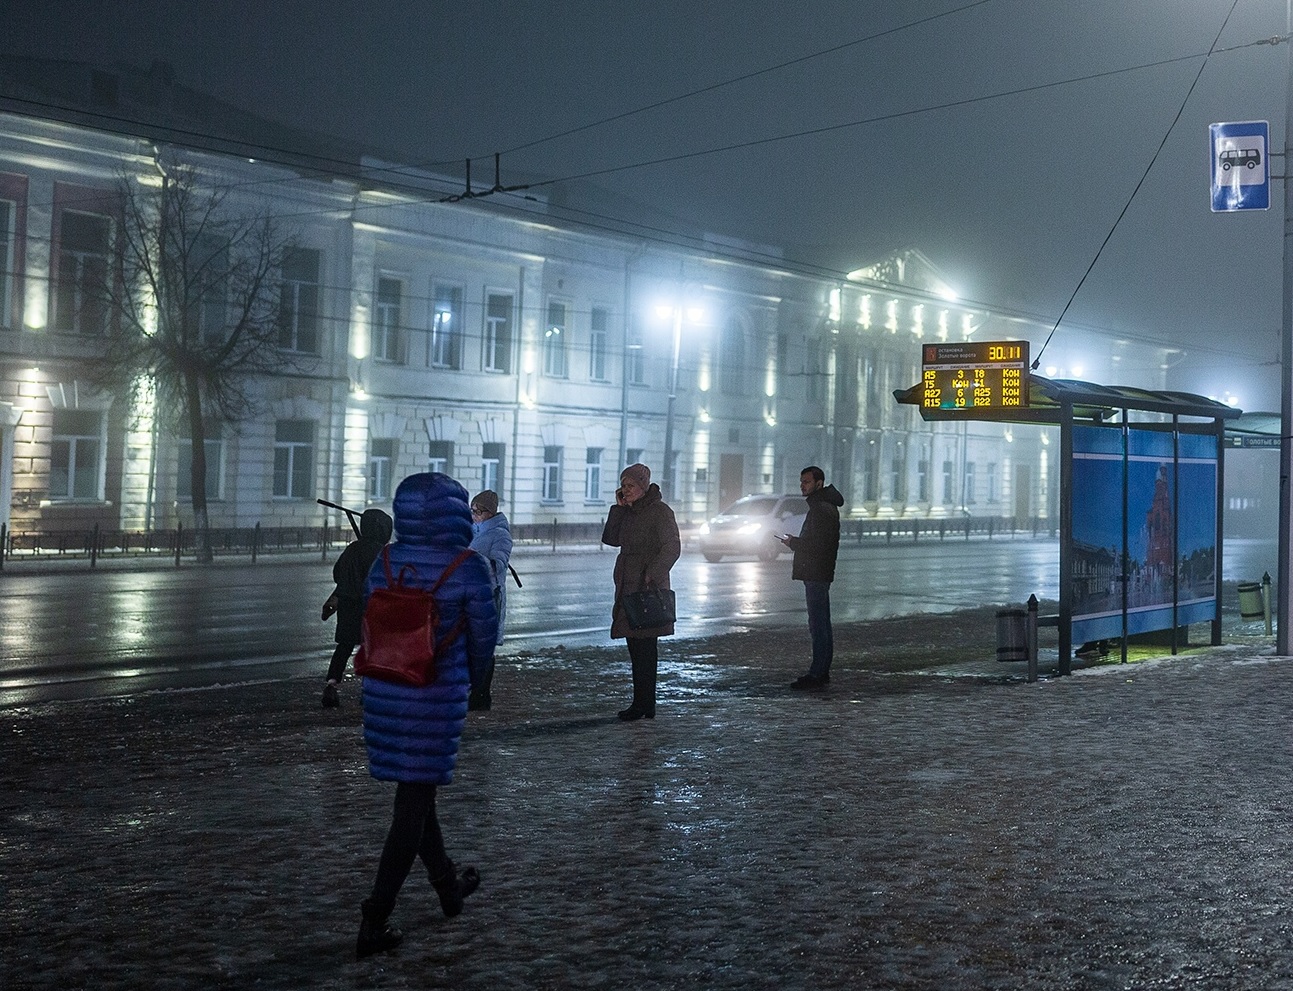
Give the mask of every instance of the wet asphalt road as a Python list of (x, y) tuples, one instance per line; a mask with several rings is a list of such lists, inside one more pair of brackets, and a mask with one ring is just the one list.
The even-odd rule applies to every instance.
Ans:
[[(124, 566), (106, 563), (95, 570), (11, 561), (0, 575), (0, 707), (47, 700), (118, 695), (149, 688), (192, 686), (323, 672), (331, 649), (333, 626), (319, 621), (318, 607), (331, 589), (331, 563), (316, 559), (287, 561), (264, 558), (256, 565), (234, 560), (207, 567)], [(1057, 541), (1024, 537), (843, 546), (832, 596), (836, 623), (895, 616), (945, 612), (985, 604), (1019, 604), (1035, 593), (1041, 600), (1057, 598)], [(518, 547), (513, 559), (525, 585), (509, 589), (508, 640), (499, 653), (512, 655), (559, 646), (574, 647), (607, 643), (613, 553), (592, 548), (553, 552), (544, 547)], [(790, 557), (771, 563), (733, 558), (713, 565), (689, 550), (674, 569), (682, 639), (740, 630), (794, 626), (803, 622), (802, 586), (790, 580)], [(1273, 563), (1273, 548), (1266, 543), (1231, 541), (1224, 572), (1241, 580), (1254, 580)]]

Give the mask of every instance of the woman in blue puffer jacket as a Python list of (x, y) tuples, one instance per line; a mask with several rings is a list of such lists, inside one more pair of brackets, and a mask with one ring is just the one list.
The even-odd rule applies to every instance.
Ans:
[[(420, 857), (447, 917), (462, 911), (463, 899), (479, 885), (479, 875), (472, 866), (459, 873), (445, 851), (435, 807), (436, 787), (451, 783), (467, 708), (470, 664), (487, 664), (495, 648), (497, 617), (488, 565), (479, 555), (469, 553), (434, 595), (439, 614), (434, 683), (416, 688), (364, 676), (362, 692), (364, 736), (373, 778), (397, 782), (393, 814), (371, 895), (364, 901), (356, 954), (360, 958), (398, 946), (403, 935), (388, 921), (400, 889), (415, 859)], [(415, 574), (405, 574), (404, 584), (429, 590), (470, 543), (472, 532), (466, 489), (448, 475), (422, 472), (403, 479), (393, 501), (395, 540), (389, 547), (389, 564), (394, 575), (410, 564)], [(379, 556), (368, 576), (364, 600), (387, 583), (385, 561)], [(449, 637), (457, 624), (461, 633)]]
[[(489, 562), (498, 616), (497, 646), (503, 643), (510, 555), (514, 545), (507, 516), (498, 512), (499, 498), (495, 491), (486, 489), (476, 495), (471, 502), (474, 535), (470, 546)], [(492, 662), (486, 670), (472, 668), (471, 677), (472, 683), (469, 698), (469, 710), (488, 710), (492, 705), (491, 687), (494, 670)]]

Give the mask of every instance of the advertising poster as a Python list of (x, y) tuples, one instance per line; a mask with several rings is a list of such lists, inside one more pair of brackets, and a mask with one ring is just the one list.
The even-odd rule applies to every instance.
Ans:
[(1178, 547), (1178, 617), (1181, 624), (1210, 621), (1215, 618), (1217, 570), (1220, 566), (1217, 555), (1218, 442), (1215, 435), (1181, 434), (1179, 440), (1178, 484), (1179, 492)]
[(1119, 428), (1075, 426), (1072, 483), (1072, 639), (1075, 644), (1124, 636), (1124, 582), (1127, 635), (1172, 628), (1174, 602), (1178, 624), (1208, 621), (1215, 616), (1217, 460), (1216, 437), (1180, 433), (1178, 459), (1172, 432), (1133, 428), (1127, 431), (1125, 452), (1123, 432)]

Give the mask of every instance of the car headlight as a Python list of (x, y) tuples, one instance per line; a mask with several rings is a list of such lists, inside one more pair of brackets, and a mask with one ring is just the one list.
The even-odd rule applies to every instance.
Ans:
[(699, 534), (704, 535), (708, 535), (710, 532), (710, 526), (708, 522), (701, 524), (699, 530)]

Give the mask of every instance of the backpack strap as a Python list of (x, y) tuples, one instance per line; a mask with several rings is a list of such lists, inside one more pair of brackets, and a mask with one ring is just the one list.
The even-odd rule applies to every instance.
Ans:
[(441, 586), (450, 575), (466, 560), (476, 553), (473, 549), (467, 548), (460, 553), (446, 568), (439, 578), (429, 591), (432, 595), (439, 590)]
[(392, 573), (390, 558), (390, 544), (383, 545), (382, 557), (385, 573), (388, 588), (404, 588), (406, 583), (406, 572), (410, 577), (415, 577), (417, 573), (416, 567), (410, 563), (402, 565), (397, 576)]
[[(447, 567), (430, 590), (430, 595), (434, 595), (449, 576), (466, 560), (476, 553), (472, 548), (466, 548)], [(463, 609), (449, 632), (435, 644), (437, 653), (445, 646), (457, 639), (467, 625), (467, 611)]]

